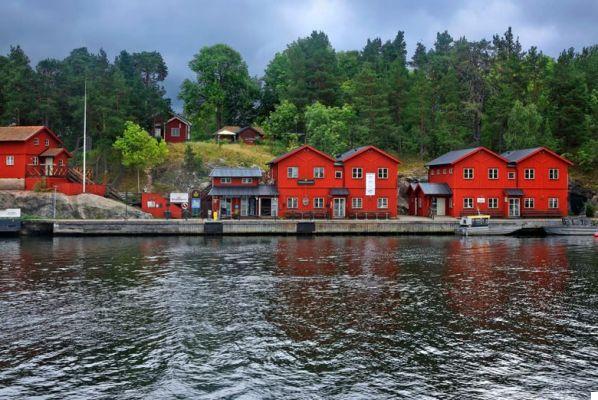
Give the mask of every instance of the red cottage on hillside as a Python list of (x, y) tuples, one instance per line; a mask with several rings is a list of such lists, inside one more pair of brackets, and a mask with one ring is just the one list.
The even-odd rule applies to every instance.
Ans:
[(261, 183), (263, 173), (261, 169), (257, 168), (223, 168), (219, 167), (212, 170), (210, 174), (212, 185), (208, 195), (212, 197), (212, 212), (217, 211), (220, 218), (241, 217), (276, 217), (278, 214), (278, 193), (275, 186)]
[(520, 215), (524, 217), (545, 216), (566, 216), (568, 212), (568, 168), (573, 163), (544, 147), (537, 147), (528, 149), (516, 150), (503, 153), (502, 156), (508, 160), (509, 174), (508, 179), (512, 182), (515, 188), (512, 192), (517, 196), (509, 196), (507, 200), (509, 204), (509, 216), (516, 217)]
[[(33, 190), (37, 184), (50, 188), (56, 187), (58, 191), (71, 195), (82, 193), (82, 174), (76, 170), (68, 167), (68, 161), (71, 155), (63, 146), (62, 142), (55, 133), (45, 126), (11, 126), (7, 127), (0, 127), (0, 188), (9, 189)], [(104, 196), (106, 189), (104, 185), (98, 185), (88, 182), (86, 191)]]
[(264, 132), (260, 128), (249, 126), (244, 127), (234, 126), (225, 126), (220, 129), (214, 133), (218, 142), (225, 141), (231, 142), (235, 142), (240, 141), (246, 144), (254, 144), (264, 138)]
[(304, 145), (271, 161), (271, 175), (278, 189), (280, 214), (286, 217), (323, 217), (340, 218), (397, 217), (397, 173), (399, 161), (393, 157), (372, 146), (367, 146), (348, 151), (336, 159), (308, 145)]
[(188, 141), (191, 137), (191, 123), (179, 115), (175, 115), (166, 122), (163, 127), (158, 123), (154, 129), (154, 135), (157, 137), (161, 137), (168, 143), (176, 143)]

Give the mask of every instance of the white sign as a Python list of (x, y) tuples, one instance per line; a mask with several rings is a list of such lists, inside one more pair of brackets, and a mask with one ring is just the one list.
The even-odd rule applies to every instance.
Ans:
[(170, 193), (170, 202), (173, 203), (188, 203), (189, 197), (188, 193)]
[(478, 197), (477, 199), (477, 203), (485, 203), (485, 198), (481, 197)]
[(10, 209), (0, 210), (0, 218), (20, 218), (21, 216), (21, 209), (17, 208), (18, 209)]
[(366, 173), (366, 184), (365, 195), (368, 196), (374, 196), (375, 194), (375, 184), (376, 174), (374, 173)]
[(188, 204), (189, 203), (186, 202), (182, 203), (181, 207), (184, 211), (185, 210), (188, 208)]

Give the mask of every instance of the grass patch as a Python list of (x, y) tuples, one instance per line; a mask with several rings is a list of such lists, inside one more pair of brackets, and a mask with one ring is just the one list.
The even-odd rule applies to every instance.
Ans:
[(232, 143), (220, 144), (212, 142), (190, 142), (184, 143), (168, 144), (169, 153), (166, 163), (183, 167), (185, 145), (190, 145), (196, 157), (199, 157), (205, 165), (214, 166), (249, 167), (256, 166), (265, 169), (266, 163), (274, 158), (267, 146), (261, 145), (248, 145), (241, 143)]

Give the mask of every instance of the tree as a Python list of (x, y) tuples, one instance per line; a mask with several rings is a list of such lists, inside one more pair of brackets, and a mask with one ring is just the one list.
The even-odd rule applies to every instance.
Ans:
[(268, 117), (264, 122), (264, 127), (269, 139), (271, 140), (280, 142), (286, 146), (287, 146), (292, 142), (297, 142), (297, 128), (299, 123), (300, 117), (297, 107), (292, 103), (286, 100), (283, 100)]
[(239, 53), (227, 45), (218, 44), (210, 47), (204, 47), (194, 57), (189, 66), (196, 74), (196, 81), (184, 80), (179, 96), (184, 102), (184, 110), (191, 115), (197, 115), (204, 107), (213, 107), (215, 123), (217, 130), (226, 124), (245, 125), (252, 119), (254, 108), (258, 95), (258, 83), (250, 78), (246, 64)]
[(328, 107), (318, 102), (312, 105), (307, 107), (305, 113), (305, 121), (307, 138), (307, 142), (311, 145), (321, 150), (330, 154), (338, 154), (346, 150), (349, 146), (348, 139), (355, 120), (355, 112), (350, 106), (346, 105), (342, 107)]
[(168, 154), (168, 150), (165, 142), (161, 141), (159, 142), (151, 136), (137, 124), (127, 120), (122, 136), (117, 138), (112, 147), (120, 151), (122, 158), (122, 164), (127, 167), (136, 168), (138, 173), (138, 192), (139, 190), (139, 171), (143, 170), (147, 178), (145, 190), (152, 191), (153, 187), (152, 169), (164, 162)]
[(11, 46), (9, 54), (4, 63), (5, 64), (2, 73), (2, 86), (4, 93), (3, 115), (0, 117), (4, 124), (16, 123), (18, 125), (27, 124), (37, 120), (34, 112), (35, 106), (35, 98), (34, 94), (36, 85), (34, 72), (30, 65), (29, 59), (19, 45), (15, 47)]

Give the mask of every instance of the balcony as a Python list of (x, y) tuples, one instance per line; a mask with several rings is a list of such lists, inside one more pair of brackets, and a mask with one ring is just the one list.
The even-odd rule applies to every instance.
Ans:
[[(75, 182), (82, 182), (83, 178), (82, 170), (77, 167), (60, 166), (41, 164), (36, 165), (30, 164), (26, 166), (26, 177), (32, 178), (39, 177), (66, 178)], [(87, 179), (91, 181), (91, 177), (93, 176), (93, 172), (90, 168), (86, 170)]]

